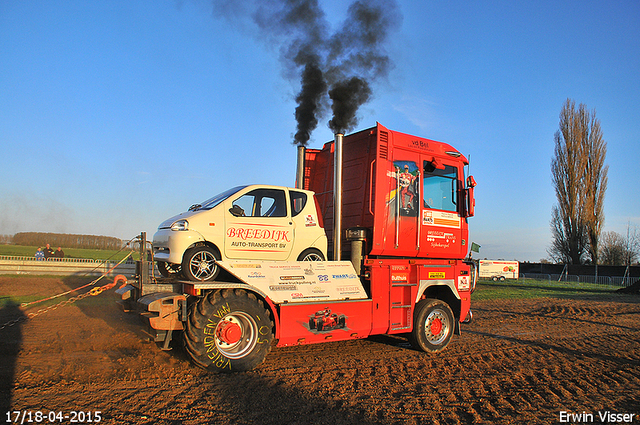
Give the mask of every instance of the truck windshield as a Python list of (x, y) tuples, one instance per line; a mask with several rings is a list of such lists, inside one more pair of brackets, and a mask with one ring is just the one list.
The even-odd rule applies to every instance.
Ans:
[(204, 210), (208, 210), (214, 208), (229, 197), (248, 186), (237, 186), (219, 194), (205, 201), (200, 204), (195, 204), (188, 209), (191, 211)]
[(457, 199), (458, 195), (457, 176), (457, 168), (446, 164), (443, 169), (438, 169), (432, 166), (430, 162), (424, 161), (424, 172), (423, 189), (425, 208), (437, 209), (452, 212), (457, 212)]

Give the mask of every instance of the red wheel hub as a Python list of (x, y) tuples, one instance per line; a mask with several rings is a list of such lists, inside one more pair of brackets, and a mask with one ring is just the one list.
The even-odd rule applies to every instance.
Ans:
[(227, 344), (234, 344), (238, 342), (242, 337), (242, 329), (237, 323), (225, 320), (219, 323), (216, 330), (216, 334), (217, 338)]
[(442, 321), (438, 318), (437, 318), (432, 321), (430, 326), (430, 330), (433, 335), (437, 335), (441, 332), (443, 328)]

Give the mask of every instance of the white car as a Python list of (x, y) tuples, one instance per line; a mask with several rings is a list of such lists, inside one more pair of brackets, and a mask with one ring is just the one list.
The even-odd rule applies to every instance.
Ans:
[(216, 261), (241, 259), (262, 260), (302, 261), (311, 260), (322, 261), (327, 258), (327, 239), (316, 206), (314, 192), (284, 187), (261, 185), (251, 185), (232, 188), (202, 203), (191, 206), (188, 211), (168, 219), (160, 225), (153, 238), (154, 256), (160, 271), (164, 276), (179, 272), (187, 279), (195, 281), (214, 280), (220, 271)]

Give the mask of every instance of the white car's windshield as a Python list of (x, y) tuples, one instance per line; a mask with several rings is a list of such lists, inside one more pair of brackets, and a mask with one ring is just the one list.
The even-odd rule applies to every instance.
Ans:
[(232, 195), (243, 189), (248, 186), (237, 186), (219, 194), (205, 201), (200, 204), (195, 204), (190, 207), (188, 211), (207, 210), (212, 209)]

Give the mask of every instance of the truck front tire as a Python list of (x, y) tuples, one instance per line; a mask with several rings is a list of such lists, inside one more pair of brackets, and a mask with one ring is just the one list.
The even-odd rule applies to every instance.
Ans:
[(436, 353), (444, 350), (449, 343), (453, 335), (455, 327), (454, 316), (452, 311), (448, 304), (441, 300), (435, 299), (422, 299), (416, 306), (414, 313), (414, 319), (413, 330), (411, 334), (411, 344), (416, 348), (429, 353)]
[(273, 326), (269, 312), (261, 301), (253, 294), (241, 289), (226, 289), (214, 291), (198, 300), (191, 308), (184, 334), (186, 351), (197, 366), (216, 372), (226, 372), (251, 370), (261, 364), (270, 351), (273, 338)]

